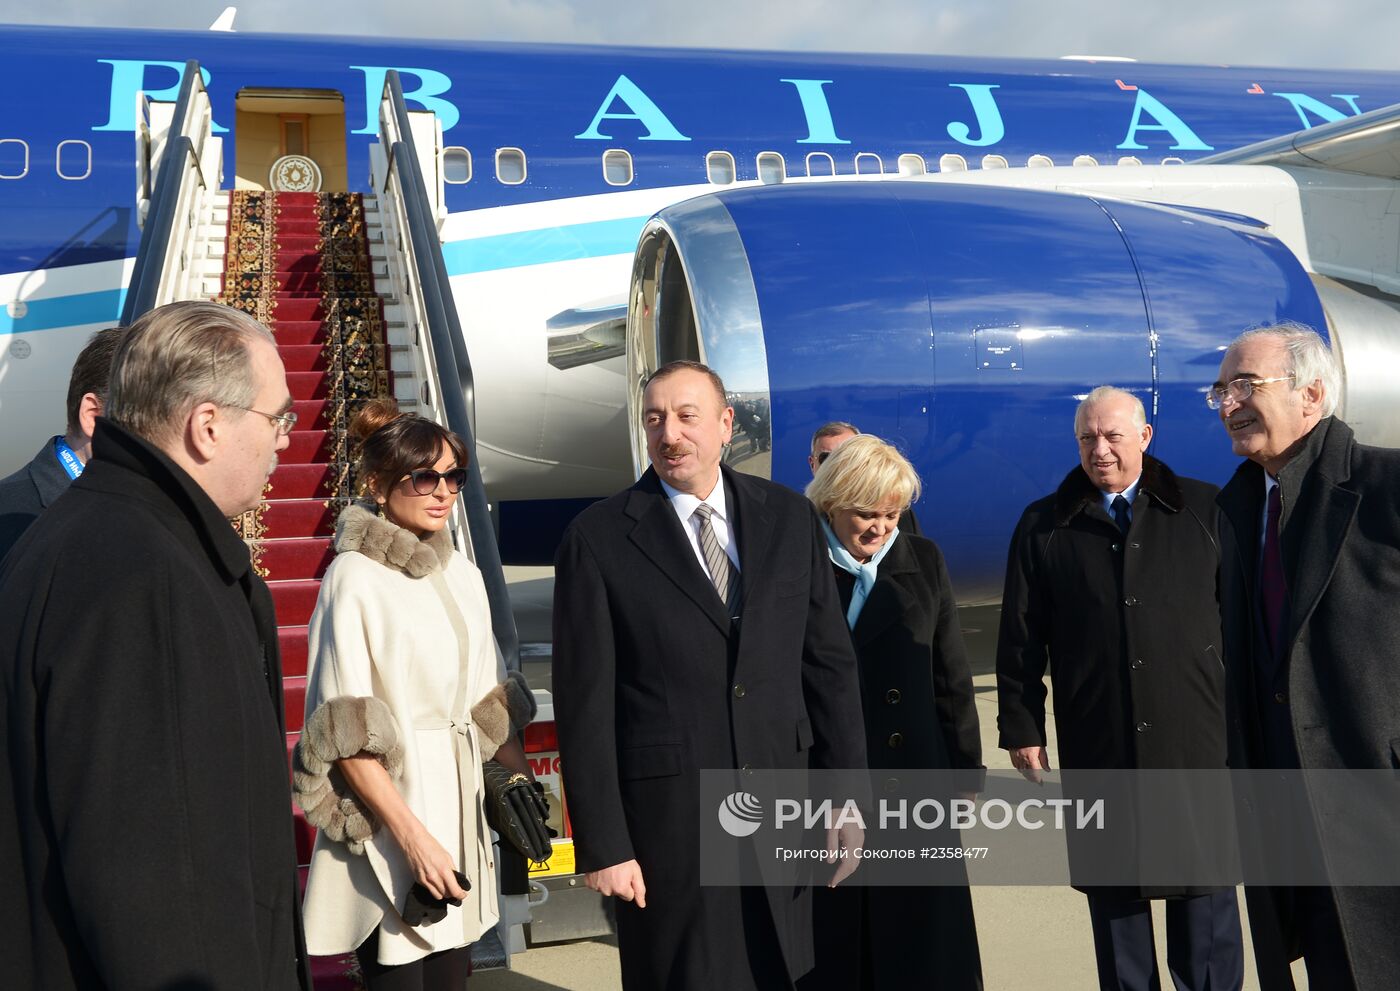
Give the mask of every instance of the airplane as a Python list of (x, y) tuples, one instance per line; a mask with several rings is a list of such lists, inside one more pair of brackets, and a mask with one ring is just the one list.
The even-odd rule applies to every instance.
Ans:
[[(945, 548), (962, 599), (995, 600), (1005, 542), (1020, 506), (1052, 488), (1067, 465), (1073, 397), (1104, 381), (1140, 391), (1157, 431), (1157, 450), (1183, 470), (1222, 482), (1233, 461), (1199, 397), (1223, 343), (1242, 327), (1287, 316), (1327, 329), (1338, 312), (1387, 311), (1395, 297), (1393, 177), (1300, 164), (1185, 166), (1289, 135), (1345, 130), (1400, 101), (1400, 73), (1166, 66), (1093, 56), (1031, 61), (909, 55), (798, 54), (92, 29), (7, 27), (0, 39), (5, 86), (0, 131), (0, 472), (14, 470), (55, 430), (70, 361), (90, 331), (118, 320), (147, 210), (155, 141), (148, 108), (176, 99), (188, 59), (197, 61), (224, 156), (220, 189), (265, 189), (270, 165), (290, 147), (315, 159), (325, 188), (367, 192), (385, 77), (397, 72), (407, 105), (432, 114), (426, 174), (435, 175), (442, 256), (474, 377), (475, 436), (505, 561), (547, 563), (562, 525), (583, 504), (629, 484), (641, 464), (627, 404), (649, 359), (703, 355), (730, 378), (741, 423), (730, 458), (798, 487), (805, 482), (806, 435), (824, 419), (849, 419), (901, 443), (927, 481), (919, 511)], [(1395, 395), (1368, 373), (1397, 352), (1393, 324), (1381, 324), (1358, 366), (1353, 336), (1342, 337), (1353, 411)], [(707, 218), (730, 228), (709, 272), (698, 255)], [(718, 311), (717, 290), (748, 279), (748, 297)], [(1374, 249), (1383, 255), (1370, 269), (1327, 264)], [(735, 359), (724, 357), (724, 335), (750, 339)]]

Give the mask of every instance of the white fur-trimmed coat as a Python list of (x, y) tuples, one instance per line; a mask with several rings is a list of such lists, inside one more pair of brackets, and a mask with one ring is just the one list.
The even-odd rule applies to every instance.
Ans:
[[(480, 572), (465, 555), (453, 551), (445, 531), (423, 541), (356, 504), (342, 514), (336, 534), (337, 555), (327, 571), (310, 624), (306, 727), (295, 761), (296, 798), (320, 829), (314, 846), (304, 904), (308, 952), (323, 956), (351, 951), (379, 927), (379, 962), (399, 965), (474, 941), (497, 921), (498, 909), (490, 833), (482, 811), (481, 758), (496, 749), (473, 717), (454, 728), (452, 708), (460, 678), (467, 678), (466, 708), (499, 691), (506, 674), (492, 634), (488, 600)], [(436, 925), (409, 928), (398, 914), (415, 879), (401, 850), (386, 830), (378, 830), (333, 768), (334, 759), (361, 750), (379, 755), (408, 805), (472, 881), (468, 898)], [(461, 669), (455, 628), (433, 581), (439, 572), (463, 614), (470, 636), (466, 667)], [(459, 817), (458, 747), (462, 753), (463, 815)]]

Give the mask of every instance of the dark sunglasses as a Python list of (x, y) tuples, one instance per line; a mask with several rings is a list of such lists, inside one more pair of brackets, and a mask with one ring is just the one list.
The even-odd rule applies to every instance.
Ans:
[(468, 469), (459, 467), (441, 473), (433, 469), (419, 469), (411, 471), (408, 477), (416, 494), (424, 496), (432, 494), (436, 490), (440, 480), (445, 480), (449, 493), (458, 494), (465, 483)]
[(822, 451), (816, 455), (815, 459), (818, 466), (822, 465), (831, 455), (834, 451)]

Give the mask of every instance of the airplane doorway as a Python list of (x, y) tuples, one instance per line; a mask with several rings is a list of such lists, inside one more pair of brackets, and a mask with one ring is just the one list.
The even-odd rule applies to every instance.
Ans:
[(291, 191), (348, 191), (344, 96), (335, 90), (246, 88), (237, 93), (235, 129), (235, 189), (252, 190), (281, 189)]

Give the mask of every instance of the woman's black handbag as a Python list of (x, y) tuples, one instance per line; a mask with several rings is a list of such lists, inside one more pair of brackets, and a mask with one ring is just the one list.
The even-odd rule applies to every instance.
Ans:
[(545, 863), (552, 853), (551, 837), (557, 834), (547, 824), (549, 809), (541, 784), (531, 781), (525, 774), (511, 769), (494, 759), (482, 764), (485, 789), (485, 812), (488, 824), (513, 848), (534, 863)]

